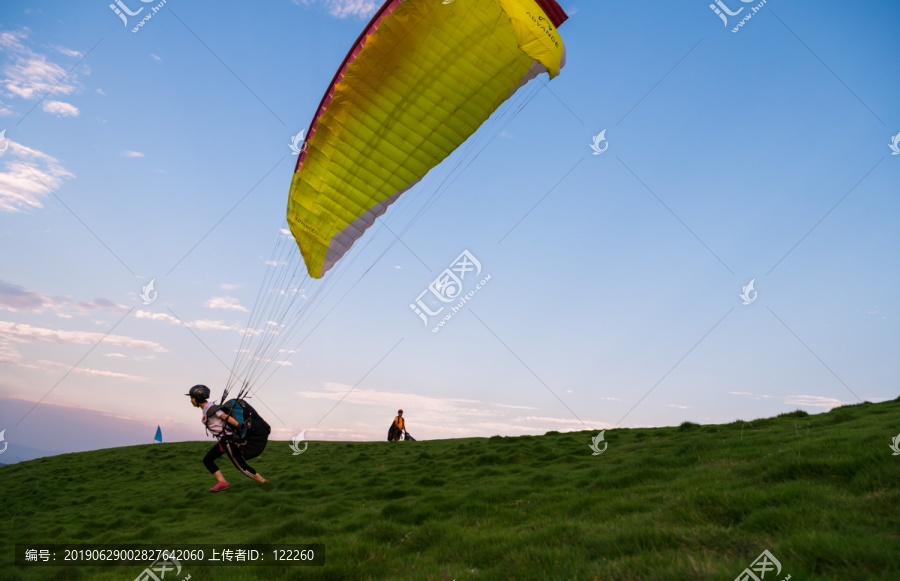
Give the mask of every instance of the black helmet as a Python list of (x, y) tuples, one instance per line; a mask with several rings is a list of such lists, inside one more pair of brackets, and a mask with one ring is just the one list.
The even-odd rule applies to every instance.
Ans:
[(199, 401), (205, 401), (209, 399), (210, 393), (209, 388), (203, 385), (194, 385), (189, 391), (186, 395), (188, 395)]

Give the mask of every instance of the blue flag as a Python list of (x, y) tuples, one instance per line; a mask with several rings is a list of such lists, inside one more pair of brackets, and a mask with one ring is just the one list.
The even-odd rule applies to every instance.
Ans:
[(161, 429), (159, 425), (154, 440), (161, 443), (162, 442), (162, 438)]

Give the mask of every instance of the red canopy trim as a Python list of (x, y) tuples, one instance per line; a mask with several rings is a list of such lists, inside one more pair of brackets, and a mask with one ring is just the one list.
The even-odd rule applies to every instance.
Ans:
[(559, 5), (556, 0), (535, 0), (548, 16), (553, 24), (558, 28), (562, 23), (566, 21), (568, 17), (564, 10)]
[(392, 13), (403, 0), (387, 0), (383, 6), (376, 12), (365, 29), (359, 36), (352, 46), (332, 80), (318, 107), (304, 140), (304, 146), (298, 158), (295, 168), (295, 174), (300, 168), (307, 154), (306, 145), (315, 133), (319, 117), (331, 102), (336, 84), (340, 82), (346, 72), (348, 66), (361, 52), (366, 42), (368, 36), (377, 31), (383, 18)]

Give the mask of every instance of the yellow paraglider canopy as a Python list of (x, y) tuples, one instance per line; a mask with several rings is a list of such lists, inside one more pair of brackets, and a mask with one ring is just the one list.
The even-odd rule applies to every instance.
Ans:
[(319, 278), (339, 260), (387, 208), (475, 132), (499, 106), (528, 81), (545, 71), (553, 79), (565, 63), (565, 50), (556, 28), (567, 16), (553, 0), (390, 0), (378, 11), (350, 51), (323, 98), (308, 131), (292, 180), (287, 213), (288, 224), (312, 277)]

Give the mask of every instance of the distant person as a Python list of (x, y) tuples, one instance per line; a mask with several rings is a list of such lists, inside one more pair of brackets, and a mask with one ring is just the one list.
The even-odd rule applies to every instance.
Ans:
[(403, 416), (403, 410), (399, 408), (398, 414), (394, 419), (391, 429), (392, 434), (391, 441), (399, 441), (402, 435), (406, 433), (405, 422)]
[[(204, 385), (194, 385), (186, 395), (190, 396), (192, 406), (203, 409), (202, 422), (218, 441), (204, 457), (203, 463), (218, 482), (209, 492), (219, 492), (230, 488), (228, 483), (214, 461), (223, 455), (228, 455), (235, 467), (246, 476), (262, 483), (268, 482), (249, 465), (246, 461), (260, 455), (266, 447), (270, 427), (254, 412), (256, 422), (251, 422), (249, 429), (244, 423), (240, 423), (226, 408), (213, 411), (213, 403), (209, 402), (210, 390)], [(246, 430), (245, 436), (241, 439), (240, 434)]]

